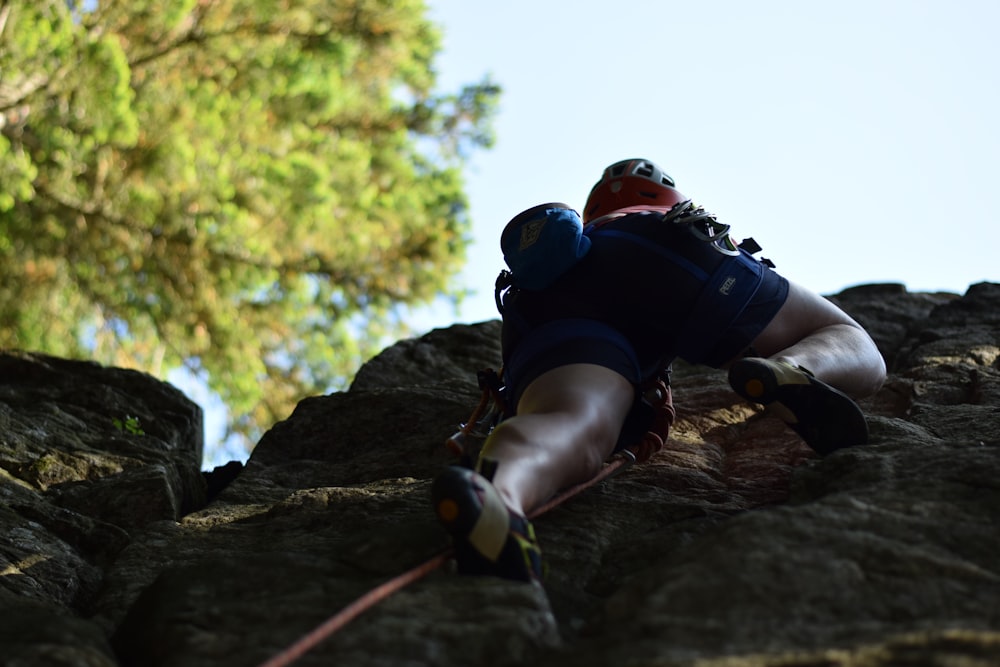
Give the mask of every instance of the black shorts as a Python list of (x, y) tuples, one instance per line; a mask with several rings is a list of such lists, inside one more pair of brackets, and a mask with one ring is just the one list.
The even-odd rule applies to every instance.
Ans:
[(713, 350), (704, 358), (695, 362), (716, 368), (720, 367), (745, 353), (752, 343), (777, 314), (787, 299), (789, 288), (788, 280), (771, 270), (766, 270), (759, 288), (740, 315), (729, 327)]
[(650, 215), (630, 215), (592, 235), (592, 249), (581, 261), (549, 288), (536, 292), (521, 291), (505, 301), (503, 345), (505, 377), (510, 405), (515, 407), (526, 386), (546, 371), (573, 363), (591, 363), (616, 371), (637, 387), (660, 372), (677, 356), (691, 363), (719, 367), (743, 353), (777, 313), (787, 298), (789, 281), (745, 253), (738, 256), (727, 255)]

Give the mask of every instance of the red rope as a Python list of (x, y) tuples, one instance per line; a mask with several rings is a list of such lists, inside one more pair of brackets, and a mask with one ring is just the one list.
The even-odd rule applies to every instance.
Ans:
[(618, 473), (626, 466), (631, 464), (635, 459), (625, 449), (621, 455), (615, 457), (606, 463), (598, 474), (590, 480), (573, 487), (568, 488), (528, 514), (528, 519), (533, 519), (549, 511), (585, 490)]
[(424, 563), (378, 586), (362, 596), (334, 615), (312, 631), (264, 663), (259, 667), (285, 667), (293, 663), (309, 651), (362, 613), (406, 586), (425, 576), (445, 563), (452, 554), (452, 548), (448, 547)]
[[(425, 562), (387, 581), (368, 592), (332, 616), (319, 626), (258, 667), (287, 667), (313, 648), (349, 623), (353, 619), (406, 586), (419, 580), (445, 563), (453, 555), (453, 549), (449, 547)], [(533, 519), (547, 512), (587, 489), (612, 476), (635, 460), (626, 452), (608, 462), (596, 476), (588, 481), (572, 487), (556, 495), (550, 500), (529, 513), (529, 518)]]

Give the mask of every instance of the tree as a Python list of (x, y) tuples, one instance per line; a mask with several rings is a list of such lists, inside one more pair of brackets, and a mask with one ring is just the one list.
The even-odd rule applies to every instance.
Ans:
[(371, 347), (404, 330), (398, 308), (460, 293), (448, 284), (463, 262), (469, 227), (461, 170), (471, 151), (493, 144), (491, 124), (499, 89), (487, 79), (451, 94), (435, 93), (434, 61), (441, 39), (419, 0), (0, 0), (0, 333), (0, 346), (87, 358), (162, 375), (182, 364), (206, 380), (235, 414), (232, 430), (254, 437), (308, 395), (344, 386)]

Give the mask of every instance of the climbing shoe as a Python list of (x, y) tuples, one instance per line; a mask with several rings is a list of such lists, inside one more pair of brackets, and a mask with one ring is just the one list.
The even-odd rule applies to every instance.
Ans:
[(808, 370), (785, 363), (757, 357), (748, 357), (735, 362), (729, 369), (729, 382), (736, 393), (751, 401), (763, 404), (770, 412), (784, 421), (814, 450), (822, 456), (841, 448), (866, 444), (868, 440), (868, 427), (863, 413), (856, 403), (847, 395), (815, 378)]
[(452, 536), (458, 572), (462, 574), (487, 575), (527, 582), (540, 582), (542, 576), (541, 555), (532, 524), (524, 517), (509, 510), (496, 489), (485, 477), (468, 468), (452, 466), (435, 479), (432, 485), (432, 502), (437, 517)]

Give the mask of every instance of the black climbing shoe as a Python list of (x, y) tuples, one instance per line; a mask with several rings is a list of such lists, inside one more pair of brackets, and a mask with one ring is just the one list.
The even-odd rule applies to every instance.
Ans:
[(436, 516), (452, 536), (459, 574), (490, 575), (527, 582), (540, 582), (542, 575), (541, 554), (531, 523), (524, 517), (509, 510), (497, 491), (485, 477), (467, 468), (452, 466), (436, 478), (432, 486), (432, 500)]
[(773, 414), (783, 420), (813, 449), (822, 456), (841, 448), (866, 444), (868, 440), (868, 427), (863, 413), (856, 403), (847, 395), (815, 378), (809, 371), (789, 364), (756, 357), (748, 357), (735, 362), (729, 370), (729, 381), (734, 391), (748, 400), (763, 404)]

